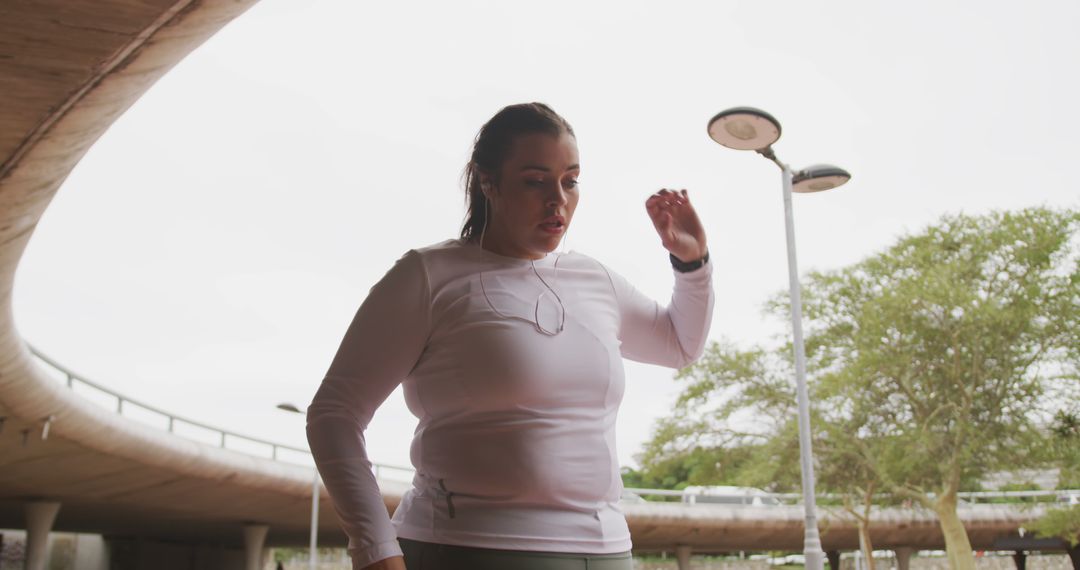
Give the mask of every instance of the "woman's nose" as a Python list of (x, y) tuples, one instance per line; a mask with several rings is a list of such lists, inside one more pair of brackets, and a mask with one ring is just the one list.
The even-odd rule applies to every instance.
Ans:
[(568, 201), (567, 194), (567, 190), (560, 183), (549, 196), (546, 204), (551, 207), (557, 207), (565, 205)]

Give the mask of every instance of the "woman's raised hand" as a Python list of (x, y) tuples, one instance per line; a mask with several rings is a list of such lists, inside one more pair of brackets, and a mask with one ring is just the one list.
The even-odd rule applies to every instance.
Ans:
[(685, 189), (677, 191), (662, 189), (649, 197), (646, 201), (646, 209), (661, 240), (663, 247), (680, 260), (686, 262), (692, 262), (703, 258), (707, 251), (705, 231)]

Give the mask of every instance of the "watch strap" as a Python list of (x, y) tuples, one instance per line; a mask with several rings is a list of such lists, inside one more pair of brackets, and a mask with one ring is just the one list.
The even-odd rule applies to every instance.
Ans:
[(672, 254), (669, 253), (669, 259), (673, 268), (679, 272), (684, 273), (696, 270), (704, 266), (709, 260), (709, 254), (708, 252), (699, 260), (688, 262), (683, 261)]

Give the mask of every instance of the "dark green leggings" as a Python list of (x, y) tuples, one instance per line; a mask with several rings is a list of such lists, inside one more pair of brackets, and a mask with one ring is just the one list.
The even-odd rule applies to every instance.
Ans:
[(597, 555), (501, 550), (436, 544), (399, 538), (408, 570), (632, 570), (632, 561), (630, 552)]

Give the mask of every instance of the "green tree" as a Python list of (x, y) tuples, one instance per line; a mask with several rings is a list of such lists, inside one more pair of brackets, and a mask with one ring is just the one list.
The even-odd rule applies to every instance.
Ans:
[(1040, 538), (1059, 538), (1066, 541), (1073, 547), (1080, 545), (1080, 504), (1064, 508), (1052, 509), (1032, 525), (1032, 529)]
[(757, 486), (776, 491), (791, 490), (798, 485), (798, 473), (790, 468), (791, 463), (798, 464), (797, 439), (793, 445), (773, 437), (779, 431), (795, 434), (794, 393), (775, 355), (761, 350), (741, 351), (729, 344), (713, 344), (698, 362), (678, 373), (677, 378), (688, 383), (675, 405), (672, 416), (658, 420), (651, 439), (637, 458), (647, 479), (659, 482), (663, 488), (680, 488), (693, 484), (721, 484)]
[[(822, 484), (855, 497), (884, 493), (928, 507), (938, 514), (952, 567), (967, 570), (974, 566), (970, 543), (956, 511), (958, 493), (994, 471), (1045, 464), (1050, 419), (1064, 404), (1080, 397), (1077, 369), (1080, 356), (1080, 280), (1077, 212), (1035, 208), (1013, 213), (947, 216), (919, 233), (903, 237), (889, 249), (842, 270), (814, 273), (802, 281), (816, 451)], [(642, 457), (643, 462), (675, 457), (692, 443), (699, 446), (755, 445), (762, 453), (744, 462), (743, 476), (756, 479), (773, 471), (773, 487), (788, 487), (791, 477), (779, 465), (797, 465), (789, 351), (737, 350), (728, 345), (715, 345), (701, 361), (678, 376), (688, 383), (673, 416), (662, 423)], [(774, 314), (787, 316), (788, 298), (779, 295), (768, 306)]]
[(1062, 489), (1080, 489), (1080, 404), (1073, 400), (1071, 408), (1060, 410), (1056, 413), (1051, 431), (1052, 435), (1048, 456), (1052, 462), (1057, 464), (1060, 472), (1058, 487)]
[[(1080, 414), (1068, 409), (1057, 412), (1051, 432), (1052, 436), (1049, 455), (1058, 463), (1060, 470), (1059, 489), (1080, 489)], [(1080, 544), (1080, 505), (1073, 505), (1069, 507), (1052, 509), (1032, 526), (1037, 535), (1044, 538), (1060, 538), (1069, 542), (1074, 547)]]
[(739, 462), (748, 454), (748, 450), (696, 447), (683, 454), (679, 454), (664, 460), (658, 460), (639, 470), (623, 469), (623, 484), (628, 487), (635, 487), (669, 489), (681, 489), (691, 485), (735, 484), (733, 477), (737, 472)]
[(873, 545), (870, 534), (873, 509), (887, 502), (896, 502), (896, 497), (882, 493), (883, 484), (878, 473), (878, 465), (893, 451), (892, 440), (886, 435), (875, 432), (873, 423), (868, 425), (866, 415), (858, 410), (849, 410), (848, 414), (815, 414), (814, 429), (814, 452), (817, 460), (815, 471), (818, 491), (840, 494), (842, 510), (855, 520), (858, 530), (860, 547), (869, 570), (874, 570)]
[[(688, 383), (676, 403), (674, 414), (658, 423), (652, 439), (638, 458), (644, 467), (641, 473), (664, 477), (663, 482), (677, 489), (689, 484), (728, 484), (763, 488), (778, 492), (792, 492), (800, 490), (799, 450), (796, 403), (789, 345), (767, 351), (763, 349), (741, 350), (728, 343), (712, 344), (701, 360), (679, 373), (678, 378)], [(876, 499), (880, 500), (881, 485), (862, 459), (871, 438), (863, 432), (859, 438), (850, 437), (866, 430), (855, 425), (861, 416), (831, 419), (829, 424), (816, 408), (813, 412), (815, 431), (814, 451), (817, 462), (818, 490), (842, 495), (839, 507), (857, 522), (863, 551), (872, 570), (873, 564), (870, 532), (870, 512)], [(695, 457), (710, 457), (716, 469), (692, 472), (671, 467), (693, 464)], [(813, 401), (819, 400), (820, 385), (815, 384)], [(710, 472), (719, 474), (708, 480)]]
[[(858, 409), (898, 453), (869, 454), (867, 464), (890, 491), (910, 498), (937, 512), (953, 568), (974, 568), (969, 540), (956, 512), (958, 490), (974, 484), (989, 472), (1032, 464), (1040, 460), (1036, 450), (1046, 446), (1046, 418), (1063, 401), (1074, 401), (1077, 392), (1075, 347), (1077, 316), (1080, 313), (1080, 267), (1075, 243), (1080, 217), (1074, 212), (1032, 209), (983, 217), (950, 216), (922, 233), (904, 238), (884, 253), (842, 271), (815, 274), (808, 281), (807, 317), (818, 341), (821, 382), (829, 388), (821, 410), (841, 419)], [(1052, 398), (1071, 391), (1072, 400)], [(902, 461), (882, 461), (888, 457), (902, 457)]]

